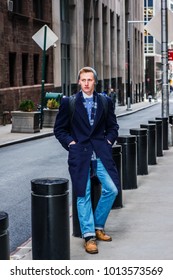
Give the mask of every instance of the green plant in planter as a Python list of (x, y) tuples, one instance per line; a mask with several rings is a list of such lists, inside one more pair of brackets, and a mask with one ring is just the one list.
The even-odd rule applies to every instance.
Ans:
[(21, 111), (29, 112), (33, 111), (35, 106), (34, 107), (34, 102), (31, 100), (24, 100), (20, 103), (19, 108)]
[(57, 101), (55, 100), (57, 99), (48, 99), (47, 104), (47, 108), (52, 109), (58, 109), (60, 105), (61, 104)]

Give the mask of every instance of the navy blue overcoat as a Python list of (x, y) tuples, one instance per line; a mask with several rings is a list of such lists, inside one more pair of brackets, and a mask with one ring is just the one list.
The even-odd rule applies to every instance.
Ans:
[[(117, 123), (116, 116), (114, 113), (112, 101), (109, 97), (106, 97), (108, 104), (108, 112), (105, 117), (105, 113), (101, 98), (97, 92), (93, 92), (97, 97), (97, 108), (93, 126), (90, 125), (86, 109), (84, 106), (82, 93), (81, 91), (76, 94), (75, 108), (72, 123), (70, 119), (69, 101), (69, 97), (62, 98), (61, 104), (56, 119), (54, 127), (54, 133), (56, 137), (65, 149), (69, 151), (68, 160), (69, 170), (74, 191), (77, 196), (84, 196), (88, 177), (92, 152), (94, 150), (96, 154), (101, 160), (107, 171), (119, 190), (119, 175), (114, 161), (112, 155), (112, 147), (118, 136), (118, 131), (119, 127)], [(74, 140), (77, 143), (69, 146), (69, 143)], [(108, 144), (108, 139), (112, 144)]]

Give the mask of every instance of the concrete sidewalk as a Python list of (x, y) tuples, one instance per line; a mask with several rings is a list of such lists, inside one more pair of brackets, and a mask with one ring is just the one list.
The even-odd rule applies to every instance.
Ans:
[[(123, 208), (112, 210), (107, 221), (105, 230), (112, 236), (113, 241), (108, 243), (104, 242), (98, 242), (99, 254), (93, 255), (85, 253), (83, 246), (83, 240), (73, 236), (72, 221), (72, 217), (70, 214), (70, 259), (73, 260), (156, 260), (173, 260), (173, 221), (172, 217), (173, 209), (173, 174), (172, 170), (173, 162), (173, 147), (169, 147), (169, 150), (163, 151), (163, 157), (157, 157), (157, 165), (149, 165), (149, 175), (137, 176), (137, 189), (123, 190)], [(39, 133), (30, 135), (26, 134), (16, 134), (11, 133), (11, 124), (4, 126), (0, 126), (0, 147), (35, 139), (35, 138), (53, 135), (52, 129), (44, 129)], [(11, 260), (32, 260), (32, 242), (30, 238), (23, 244), (11, 253)], [(118, 117), (155, 105), (156, 103), (142, 102), (132, 105), (132, 111), (127, 111), (125, 106), (118, 106), (116, 113)]]
[[(137, 177), (138, 187), (137, 189), (123, 190), (123, 207), (119, 209), (112, 209), (106, 224), (106, 232), (112, 236), (112, 242), (98, 242), (99, 254), (93, 255), (88, 254), (84, 251), (82, 238), (73, 237), (72, 220), (72, 215), (70, 218), (70, 259), (73, 260), (173, 260), (173, 221), (172, 217), (173, 209), (173, 174), (172, 170), (173, 162), (173, 147), (170, 147), (169, 150), (164, 151), (163, 157), (157, 158), (157, 164), (149, 167), (149, 174), (147, 175)], [(32, 260), (32, 244), (31, 239), (19, 247), (11, 255), (11, 260)]]

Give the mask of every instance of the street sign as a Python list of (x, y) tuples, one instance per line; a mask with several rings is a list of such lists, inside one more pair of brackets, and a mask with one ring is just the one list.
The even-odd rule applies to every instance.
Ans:
[(168, 49), (168, 61), (173, 61), (173, 49)]
[(58, 38), (54, 32), (46, 25), (44, 25), (39, 31), (32, 36), (32, 38), (40, 47), (43, 51), (42, 68), (42, 78), (41, 85), (42, 83), (41, 100), (41, 112), (40, 125), (40, 129), (42, 129), (43, 121), (43, 113), (44, 97), (45, 93), (44, 92), (45, 74), (45, 66), (46, 60), (45, 62), (46, 54), (46, 50), (55, 43), (58, 39)]
[(55, 43), (58, 39), (57, 35), (46, 25), (44, 25), (39, 31), (32, 36), (32, 39), (39, 45), (42, 50), (44, 49), (44, 43), (45, 27), (47, 28), (46, 45), (45, 50), (46, 50)]
[[(151, 34), (157, 41), (161, 43), (161, 11), (159, 11), (144, 27), (147, 32)], [(173, 12), (171, 12), (168, 8), (168, 43), (172, 42), (173, 40), (173, 34), (172, 30), (173, 22)]]

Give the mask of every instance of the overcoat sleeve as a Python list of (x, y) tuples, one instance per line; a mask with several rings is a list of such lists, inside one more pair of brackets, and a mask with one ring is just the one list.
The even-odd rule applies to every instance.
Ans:
[(68, 151), (69, 149), (69, 143), (73, 141), (73, 139), (70, 132), (70, 126), (69, 107), (69, 98), (67, 97), (63, 98), (62, 97), (61, 103), (59, 108), (59, 112), (57, 114), (54, 127), (54, 134), (64, 148)]

